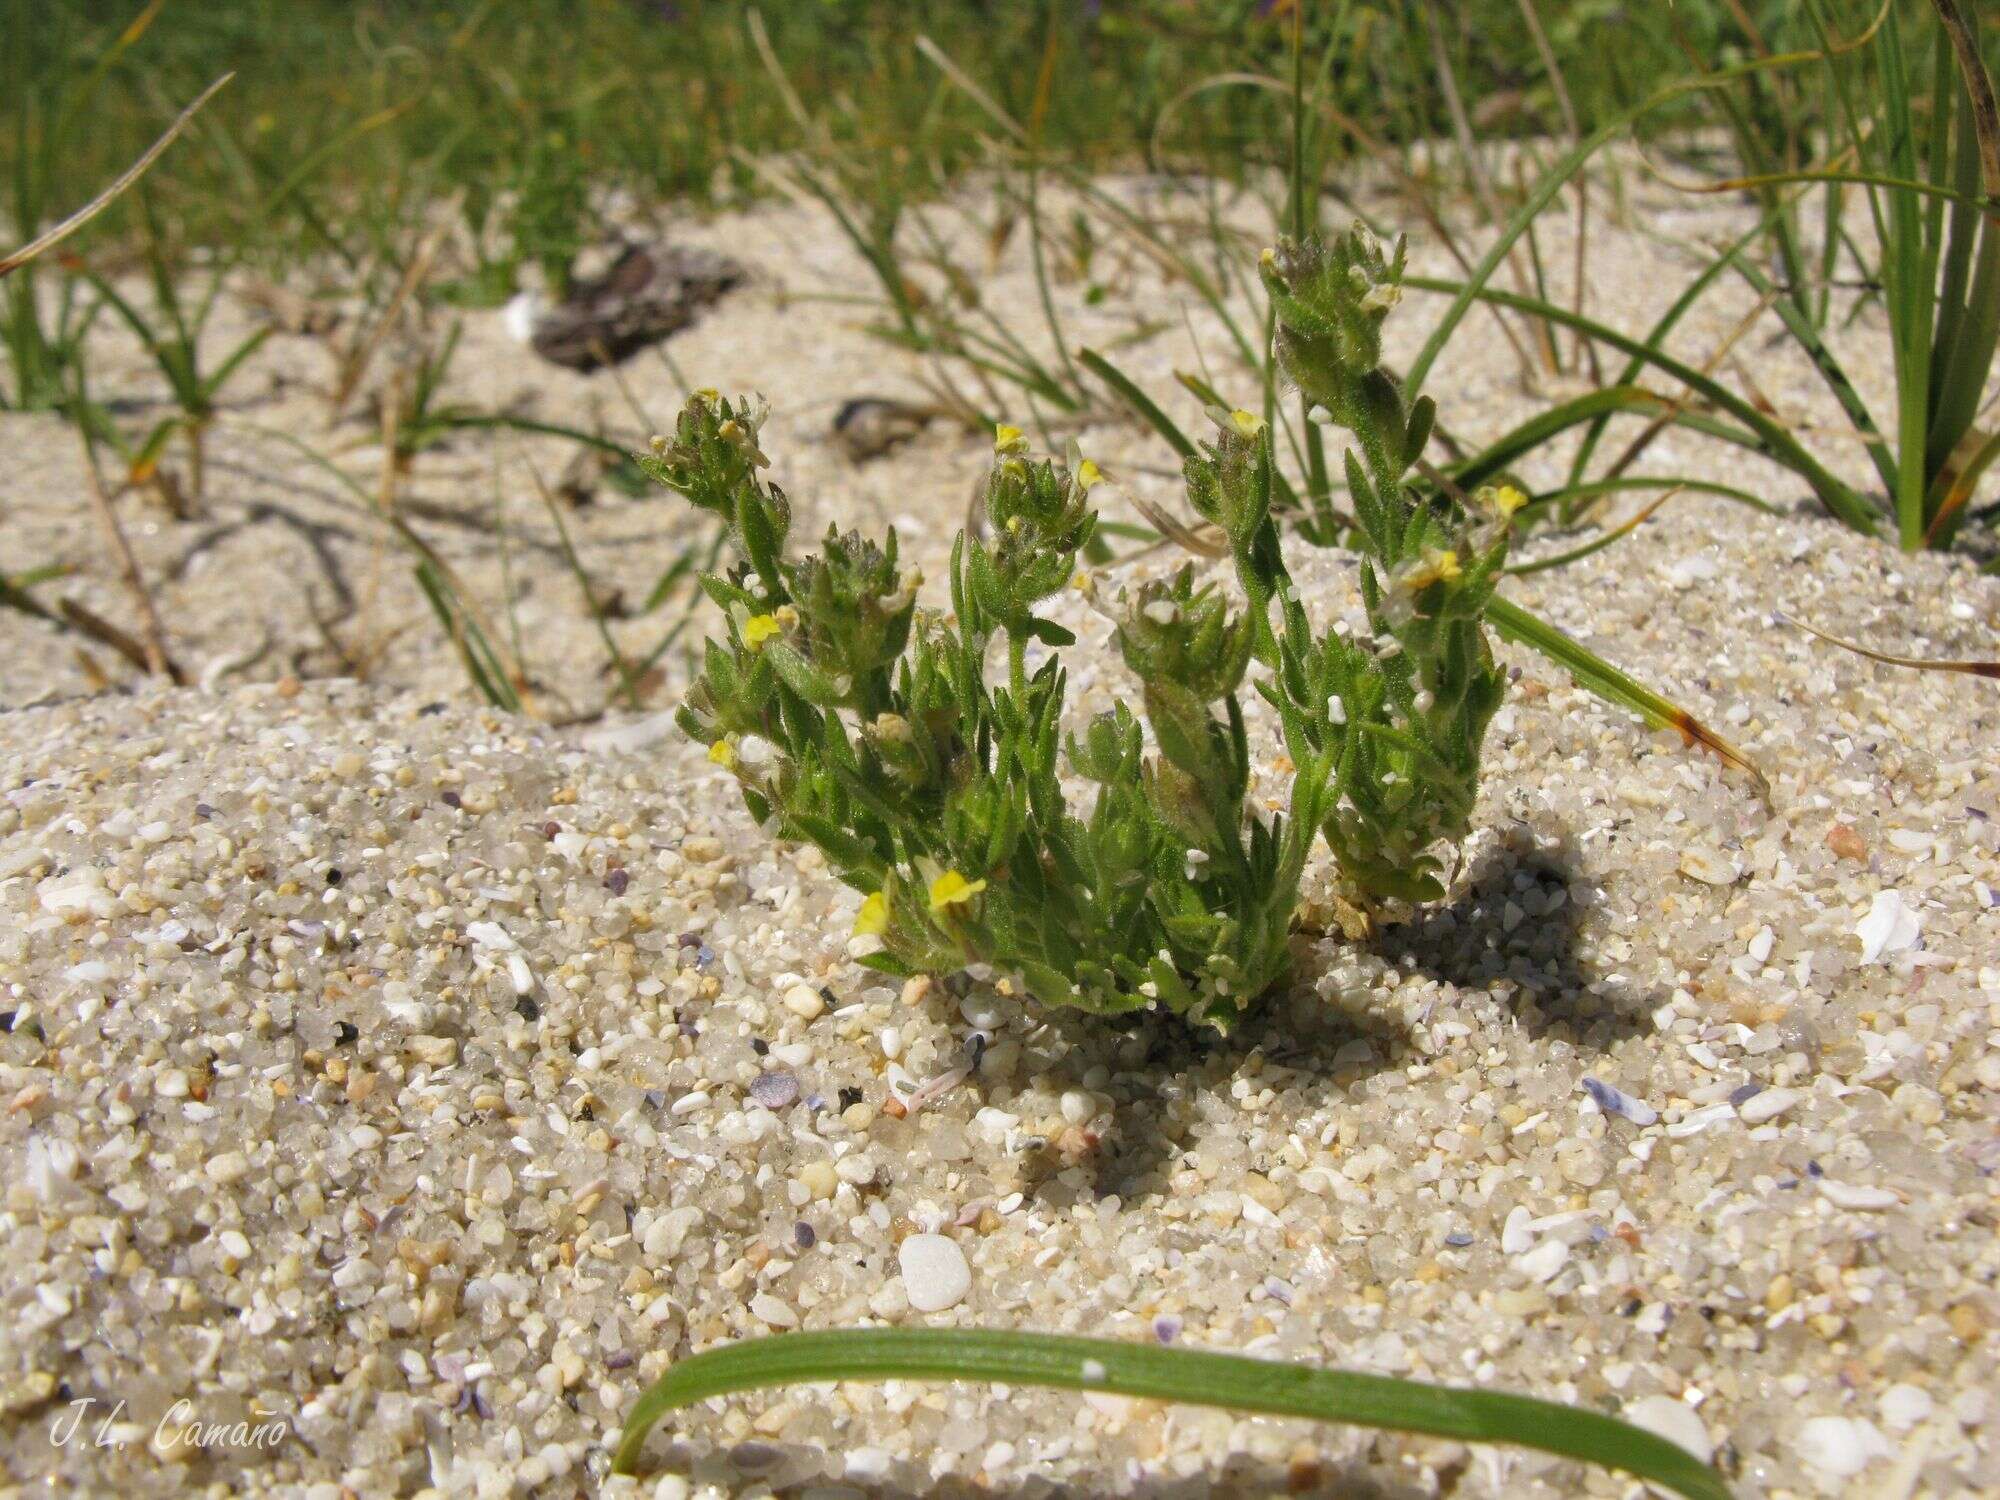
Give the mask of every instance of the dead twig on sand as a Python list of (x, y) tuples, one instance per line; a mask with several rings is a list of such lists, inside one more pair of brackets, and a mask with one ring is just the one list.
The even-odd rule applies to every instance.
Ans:
[[(177, 685), (185, 686), (188, 679), (166, 651), (164, 629), (134, 553), (118, 520), (98, 466), (96, 455), (87, 434), (79, 433), (94, 512), (119, 569), (121, 580), (133, 598), (141, 622), (136, 663), (155, 675), (165, 676)], [(67, 598), (60, 607), (72, 625), (133, 659), (131, 638)]]

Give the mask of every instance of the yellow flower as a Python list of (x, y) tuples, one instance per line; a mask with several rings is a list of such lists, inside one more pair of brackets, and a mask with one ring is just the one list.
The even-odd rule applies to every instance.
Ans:
[(1506, 484), (1490, 489), (1487, 493), (1488, 502), (1503, 519), (1511, 519), (1515, 514), (1529, 503), (1528, 497), (1514, 485)]
[(947, 915), (951, 908), (968, 906), (974, 897), (988, 886), (985, 879), (969, 881), (957, 870), (948, 870), (930, 883), (929, 902), (932, 913), (939, 916)]
[(745, 620), (742, 633), (746, 644), (753, 650), (760, 649), (766, 641), (780, 634), (782, 628), (777, 618), (771, 614), (758, 614)]
[(708, 754), (709, 761), (726, 769), (733, 769), (738, 761), (734, 736), (725, 735), (711, 744)]
[(1105, 475), (1095, 461), (1084, 458), (1077, 471), (1077, 481), (1081, 489), (1087, 491), (1105, 479)]
[(710, 404), (716, 404), (720, 402), (721, 396), (718, 389), (711, 387), (698, 388), (694, 394)]
[(1463, 576), (1456, 550), (1446, 550), (1427, 551), (1420, 560), (1408, 567), (1396, 580), (1398, 587), (1415, 594), (1435, 583), (1456, 581)]
[(995, 452), (999, 454), (1015, 454), (1024, 453), (1028, 447), (1024, 431), (1017, 426), (1005, 423), (998, 423), (995, 430)]
[(878, 891), (868, 895), (862, 904), (852, 927), (853, 936), (880, 935), (886, 931), (889, 917), (888, 907), (884, 894)]
[(1275, 268), (1276, 254), (1274, 247), (1265, 247), (1259, 252), (1259, 265), (1266, 268)]
[(1266, 425), (1262, 418), (1246, 410), (1239, 408), (1229, 413), (1229, 421), (1238, 434), (1247, 439), (1255, 439), (1263, 432)]

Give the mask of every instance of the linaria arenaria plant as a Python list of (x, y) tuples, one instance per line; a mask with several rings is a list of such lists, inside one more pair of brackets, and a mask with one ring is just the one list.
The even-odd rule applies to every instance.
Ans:
[[(1094, 464), (1032, 458), (1019, 431), (1001, 427), (984, 492), (986, 536), (961, 535), (952, 554), (949, 617), (915, 606), (920, 577), (898, 565), (896, 545), (829, 531), (820, 553), (793, 563), (783, 555), (791, 512), (757, 445), (762, 407), (701, 392), (643, 462), (652, 476), (729, 524), (741, 561), (703, 586), (727, 619), (678, 718), (740, 782), (747, 806), (772, 834), (819, 845), (845, 881), (864, 893), (851, 951), (866, 964), (893, 973), (942, 971), (978, 961), (1018, 975), (1042, 1002), (1113, 1014), (1156, 1004), (1224, 1028), (1286, 973), (1290, 922), (1333, 762), (1310, 754), (1294, 774), (1291, 816), (1267, 817), (1246, 805), (1251, 766), (1240, 696), (1254, 638), (1253, 621), (1187, 572), (1142, 586), (1115, 604), (1119, 650), (1143, 683), (1142, 704), (1158, 750), (1149, 754), (1140, 717), (1121, 705), (1063, 743), (1064, 668), (1054, 652), (1029, 670), (1029, 641), (1061, 648), (1075, 639), (1036, 608), (1080, 577), (1077, 560), (1096, 523), (1088, 492), (1099, 477)], [(1098, 785), (1091, 807), (1080, 814), (1064, 795), (1059, 764), (1064, 755), (1077, 775)]]
[[(1264, 423), (1245, 412), (1218, 413), (1217, 434), (1185, 467), (1191, 505), (1228, 534), (1247, 607), (1187, 568), (1110, 596), (1077, 562), (1096, 522), (1089, 493), (1102, 476), (1090, 461), (1034, 458), (1018, 429), (1000, 426), (983, 494), (985, 535), (961, 534), (952, 551), (949, 616), (916, 606), (920, 576), (899, 566), (896, 545), (830, 530), (818, 554), (793, 562), (784, 553), (792, 512), (759, 447), (762, 405), (699, 392), (641, 463), (653, 477), (728, 524), (740, 561), (702, 584), (727, 620), (678, 719), (740, 783), (748, 809), (773, 836), (812, 841), (863, 898), (851, 950), (865, 964), (899, 975), (982, 963), (1019, 976), (1040, 1001), (1110, 1014), (1156, 1005), (1224, 1029), (1285, 976), (1301, 877), (1317, 832), (1330, 840), (1351, 927), (1384, 898), (1425, 899), (1441, 892), (1434, 844), (1464, 833), (1476, 787), (1479, 741), (1503, 690), (1478, 622), (1505, 554), (1510, 495), (1493, 496), (1490, 516), (1459, 524), (1418, 508), (1402, 483), (1429, 426), (1428, 404), (1409, 414), (1378, 364), (1380, 319), (1393, 303), (1396, 269), (1363, 237), (1284, 249), (1266, 267), (1281, 296), (1281, 357), (1310, 397), (1358, 440), (1348, 472), (1368, 548), (1361, 579), (1372, 639), (1315, 629), (1285, 569), (1271, 515), (1272, 446)], [(1064, 740), (1065, 673), (1059, 652), (1075, 638), (1037, 609), (1074, 584), (1115, 620), (1118, 651), (1140, 686), (1138, 714), (1122, 703)], [(1253, 668), (1283, 727), (1291, 774), (1290, 812), (1269, 817), (1250, 801), (1251, 753), (1241, 694)], [(1087, 811), (1071, 807), (1060, 769), (1096, 785)], [(1030, 641), (1052, 648), (1029, 670)]]
[(1438, 849), (1465, 836), (1476, 797), (1482, 742), (1506, 687), (1481, 624), (1506, 560), (1512, 518), (1526, 498), (1512, 486), (1482, 487), (1463, 510), (1446, 511), (1418, 501), (1404, 481), (1427, 442), (1436, 409), (1427, 397), (1408, 407), (1394, 379), (1381, 366), (1381, 326), (1400, 298), (1405, 246), (1388, 252), (1360, 225), (1333, 240), (1284, 241), (1261, 257), (1262, 275), (1276, 311), (1279, 366), (1312, 405), (1313, 417), (1353, 435), (1344, 463), (1360, 552), (1359, 575), (1368, 633), (1316, 632), (1292, 588), (1267, 518), (1246, 533), (1247, 518), (1268, 509), (1270, 445), (1242, 430), (1255, 420), (1237, 413), (1218, 446), (1188, 464), (1191, 498), (1232, 539), (1239, 575), (1252, 599), (1278, 598), (1281, 621), (1271, 654), (1277, 671), (1260, 689), (1281, 715), (1292, 757), (1333, 752), (1337, 763), (1324, 828), (1351, 908), (1362, 917), (1384, 897), (1420, 902), (1442, 895)]

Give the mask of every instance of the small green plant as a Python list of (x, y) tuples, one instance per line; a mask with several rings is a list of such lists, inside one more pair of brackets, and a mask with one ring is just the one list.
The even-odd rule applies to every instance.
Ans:
[[(950, 618), (916, 607), (921, 578), (898, 567), (896, 545), (829, 531), (821, 553), (793, 563), (784, 554), (792, 513), (782, 490), (762, 477), (761, 405), (698, 392), (643, 463), (653, 477), (727, 524), (742, 561), (702, 584), (729, 621), (726, 640), (713, 640), (679, 721), (741, 782), (747, 807), (772, 834), (816, 843), (864, 897), (856, 956), (891, 973), (934, 971), (980, 961), (1018, 972), (1041, 1001), (1109, 1013), (1157, 1005), (1225, 1029), (1288, 971), (1287, 939), (1310, 846), (1322, 829), (1337, 859), (1350, 928), (1385, 898), (1425, 900), (1442, 892), (1433, 845), (1465, 832), (1476, 789), (1480, 740), (1504, 688), (1479, 624), (1506, 553), (1510, 496), (1477, 521), (1440, 516), (1419, 505), (1402, 481), (1429, 433), (1430, 403), (1408, 410), (1379, 364), (1380, 323), (1394, 303), (1402, 263), (1359, 230), (1332, 243), (1287, 243), (1266, 262), (1284, 329), (1280, 356), (1324, 416), (1357, 438), (1348, 473), (1369, 554), (1362, 569), (1366, 633), (1313, 623), (1279, 556), (1269, 426), (1247, 411), (1217, 412), (1217, 435), (1185, 463), (1190, 504), (1228, 537), (1247, 610), (1186, 569), (1100, 600), (1140, 690), (1143, 717), (1120, 704), (1066, 743), (1070, 769), (1099, 788), (1088, 816), (1073, 813), (1058, 774), (1066, 678), (1057, 649), (1075, 639), (1036, 608), (1070, 583), (1100, 593), (1077, 559), (1092, 534), (1095, 464), (1031, 459), (1021, 432), (1002, 425), (983, 495), (986, 536), (962, 535), (953, 549)], [(1290, 815), (1267, 818), (1247, 802), (1253, 764), (1241, 693), (1253, 661), (1266, 670), (1255, 687), (1280, 716), (1291, 767)], [(1005, 673), (986, 668), (997, 640), (1004, 640)]]
[[(0, 578), (0, 607), (10, 608), (50, 624), (62, 623), (113, 647), (144, 669), (183, 681), (167, 654), (159, 618), (132, 552), (98, 477), (86, 429), (84, 446), (91, 477), (91, 495), (112, 551), (122, 567), (125, 582), (134, 597), (142, 623), (138, 639), (72, 600), (64, 599), (54, 612), (41, 605), (28, 590), (34, 585), (66, 570), (44, 567)], [(15, 275), (97, 217), (122, 194), (131, 188), (187, 127), (199, 110), (235, 75), (227, 73), (202, 92), (140, 157), (94, 198), (15, 251), (0, 256), (0, 283)]]
[(84, 363), (87, 334), (101, 309), (101, 303), (81, 299), (78, 279), (64, 276), (51, 307), (41, 296), (34, 271), (25, 269), (0, 295), (0, 338), (11, 373), (10, 385), (0, 391), (0, 409), (51, 410), (67, 414), (77, 409), (77, 389)]
[(103, 426), (125, 459), (130, 482), (142, 484), (155, 479), (169, 443), (178, 432), (185, 446), (188, 468), (185, 499), (198, 507), (205, 487), (206, 437), (216, 419), (223, 391), (274, 330), (258, 327), (231, 346), (215, 364), (205, 366), (202, 346), (206, 328), (221, 295), (232, 263), (225, 257), (208, 268), (206, 284), (193, 299), (183, 293), (187, 267), (169, 246), (151, 196), (142, 189), (137, 196), (144, 231), (142, 245), (152, 293), (152, 317), (106, 277), (92, 273), (88, 278), (99, 296), (136, 335), (168, 386), (176, 411), (155, 423), (136, 445), (127, 445), (92, 415), (92, 426)]

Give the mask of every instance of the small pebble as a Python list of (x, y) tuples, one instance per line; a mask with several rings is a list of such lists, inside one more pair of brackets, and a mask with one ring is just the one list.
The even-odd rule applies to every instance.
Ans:
[(749, 1094), (755, 1102), (772, 1111), (784, 1110), (799, 1098), (800, 1086), (795, 1075), (789, 1072), (774, 1071), (760, 1074), (750, 1085)]
[(963, 1252), (955, 1241), (938, 1234), (914, 1234), (904, 1239), (898, 1250), (898, 1261), (910, 1306), (919, 1312), (934, 1313), (956, 1306), (970, 1291), (971, 1270)]
[(1733, 885), (1741, 874), (1736, 863), (1718, 851), (1693, 846), (1682, 853), (1679, 863), (1681, 873), (1702, 883), (1715, 886)]
[(1884, 1423), (1892, 1433), (1907, 1431), (1928, 1420), (1935, 1410), (1935, 1402), (1926, 1390), (1908, 1383), (1897, 1383), (1884, 1390), (1877, 1404)]
[(1764, 1088), (1735, 1106), (1743, 1123), (1754, 1126), (1778, 1117), (1796, 1106), (1805, 1095), (1799, 1090), (1787, 1088)]
[(1901, 893), (1893, 888), (1876, 892), (1868, 913), (1854, 929), (1862, 944), (1861, 963), (1874, 964), (1916, 947), (1920, 941), (1921, 923), (1919, 915), (1906, 904)]
[(786, 991), (782, 1000), (787, 1010), (804, 1019), (813, 1020), (826, 1011), (826, 1003), (819, 991), (807, 985), (798, 984)]
[(1529, 1279), (1536, 1282), (1547, 1282), (1561, 1272), (1570, 1257), (1570, 1247), (1560, 1239), (1548, 1239), (1515, 1258), (1515, 1266)]
[(1799, 1429), (1794, 1449), (1805, 1464), (1834, 1479), (1853, 1478), (1876, 1459), (1893, 1457), (1895, 1449), (1875, 1425), (1863, 1418), (1824, 1416), (1806, 1420)]

